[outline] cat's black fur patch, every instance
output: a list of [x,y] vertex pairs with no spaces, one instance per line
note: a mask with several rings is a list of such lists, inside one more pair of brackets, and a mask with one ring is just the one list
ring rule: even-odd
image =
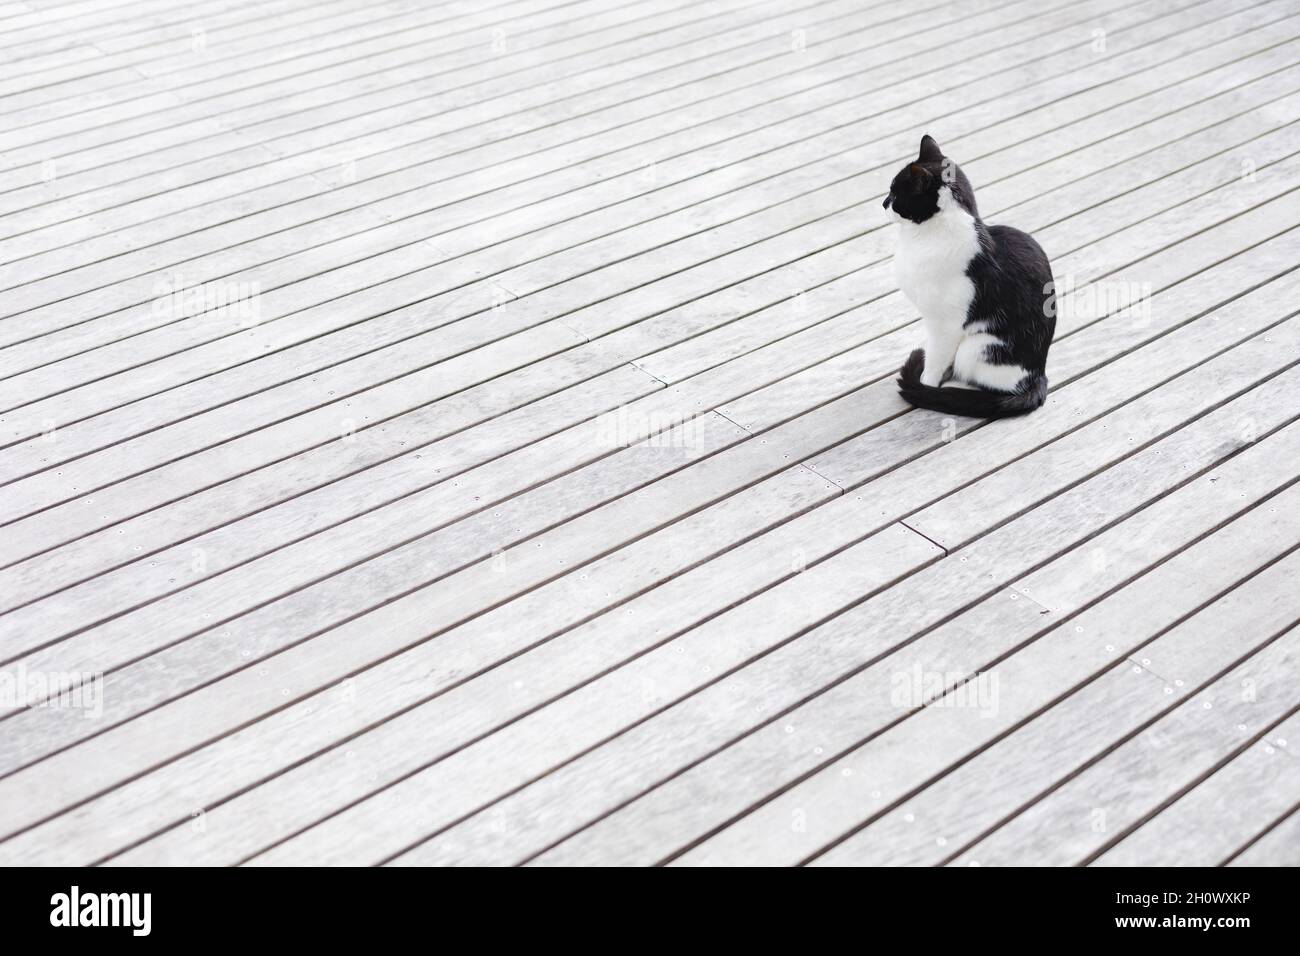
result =
[[946,185],[956,202],[973,217],[980,249],[964,270],[976,289],[965,320],[965,328],[977,323],[1003,343],[986,351],[985,358],[992,363],[1018,365],[1031,374],[1012,392],[926,386],[919,381],[925,358],[922,350],[911,353],[898,378],[901,393],[911,404],[957,414],[988,417],[1022,414],[1042,405],[1047,393],[1046,362],[1055,327],[1054,280],[1047,255],[1030,235],[1008,226],[988,226],[980,219],[972,185],[957,165],[943,153],[932,137],[923,137],[917,160],[904,166],[894,178],[884,205],[912,222],[923,223],[939,210],[939,189]]

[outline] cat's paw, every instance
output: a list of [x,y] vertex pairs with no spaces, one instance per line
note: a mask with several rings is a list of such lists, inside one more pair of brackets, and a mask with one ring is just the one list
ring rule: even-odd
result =
[[899,377],[897,381],[900,389],[909,389],[919,384],[924,369],[925,359],[924,349],[918,348],[911,353],[900,370]]

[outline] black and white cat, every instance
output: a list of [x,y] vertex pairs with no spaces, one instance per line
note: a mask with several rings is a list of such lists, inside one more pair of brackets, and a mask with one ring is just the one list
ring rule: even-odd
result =
[[986,226],[979,215],[972,187],[964,173],[944,154],[931,136],[922,138],[918,160],[906,165],[894,178],[883,205],[897,225],[897,248],[894,261],[898,287],[919,311],[926,337],[925,347],[910,354],[897,379],[901,395],[913,405],[953,414],[990,418],[1026,414],[1043,404],[1047,394],[1046,361],[1055,326],[1054,284],[1049,259],[1035,240],[1024,232],[1005,226]]

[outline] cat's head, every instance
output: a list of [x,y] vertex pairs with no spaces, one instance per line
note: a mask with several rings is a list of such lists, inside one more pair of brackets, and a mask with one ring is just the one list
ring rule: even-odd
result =
[[917,159],[906,164],[892,180],[889,192],[883,203],[885,209],[895,217],[915,223],[925,222],[941,210],[954,204],[974,216],[978,216],[973,191],[965,175],[951,159],[945,156],[936,141],[928,134],[922,138]]

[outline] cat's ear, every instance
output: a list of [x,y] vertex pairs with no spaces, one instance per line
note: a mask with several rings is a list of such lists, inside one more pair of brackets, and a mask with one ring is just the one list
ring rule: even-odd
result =
[[907,168],[909,176],[915,188],[923,188],[927,185],[931,178],[931,173],[922,166],[917,163],[911,163]]
[[922,138],[920,146],[918,160],[923,163],[940,162],[943,158],[943,154],[938,144],[930,135],[926,134]]

